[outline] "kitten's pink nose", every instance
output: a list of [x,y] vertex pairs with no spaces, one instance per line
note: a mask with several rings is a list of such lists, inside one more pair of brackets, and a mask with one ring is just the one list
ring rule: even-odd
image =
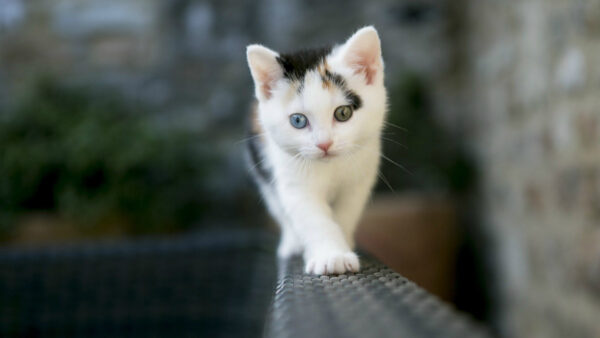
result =
[[334,141],[330,141],[332,140],[325,142],[317,144],[317,147],[324,151],[325,152],[329,151],[328,150],[331,146],[333,142]]

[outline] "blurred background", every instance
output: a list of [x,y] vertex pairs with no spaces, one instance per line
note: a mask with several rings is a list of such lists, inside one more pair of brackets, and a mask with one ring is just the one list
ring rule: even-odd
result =
[[243,158],[245,131],[253,90],[245,58],[245,45],[258,42],[281,52],[342,41],[363,25],[374,24],[382,40],[390,107],[384,138],[384,160],[375,194],[356,236],[361,248],[490,327],[500,337],[600,337],[600,135],[600,0],[449,1],[418,0],[335,1],[55,0],[0,0],[0,239],[5,247],[43,246],[111,238],[163,237],[235,228],[265,229],[277,233],[245,170]]

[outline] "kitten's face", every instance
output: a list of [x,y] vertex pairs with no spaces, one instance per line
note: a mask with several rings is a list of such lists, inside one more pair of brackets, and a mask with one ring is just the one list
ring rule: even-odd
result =
[[248,60],[256,87],[256,96],[259,102],[259,121],[266,135],[282,149],[291,155],[308,159],[327,159],[350,154],[379,136],[386,108],[386,95],[383,83],[383,63],[381,59],[380,42],[376,32],[371,26],[360,30],[344,44],[333,49],[324,49],[307,51],[294,54],[278,54],[262,46],[254,45],[248,47]]

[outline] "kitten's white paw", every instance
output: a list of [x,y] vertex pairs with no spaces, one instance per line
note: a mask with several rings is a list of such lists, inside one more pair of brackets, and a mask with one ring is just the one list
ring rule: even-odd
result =
[[325,254],[321,253],[312,255],[306,258],[305,272],[309,274],[315,274],[319,275],[330,274],[342,274],[346,272],[358,272],[360,268],[359,260],[356,254],[352,252],[337,252],[333,253],[329,253]]

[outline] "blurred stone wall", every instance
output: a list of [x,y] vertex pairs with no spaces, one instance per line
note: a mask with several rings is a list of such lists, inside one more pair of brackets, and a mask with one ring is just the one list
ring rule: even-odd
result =
[[461,119],[478,159],[482,178],[483,218],[498,246],[498,261],[500,268],[497,274],[502,297],[500,326],[506,336],[527,337],[600,337],[600,168],[600,1],[527,0],[523,1],[485,1],[470,1],[465,16],[464,39],[465,71],[465,104],[469,112]]

